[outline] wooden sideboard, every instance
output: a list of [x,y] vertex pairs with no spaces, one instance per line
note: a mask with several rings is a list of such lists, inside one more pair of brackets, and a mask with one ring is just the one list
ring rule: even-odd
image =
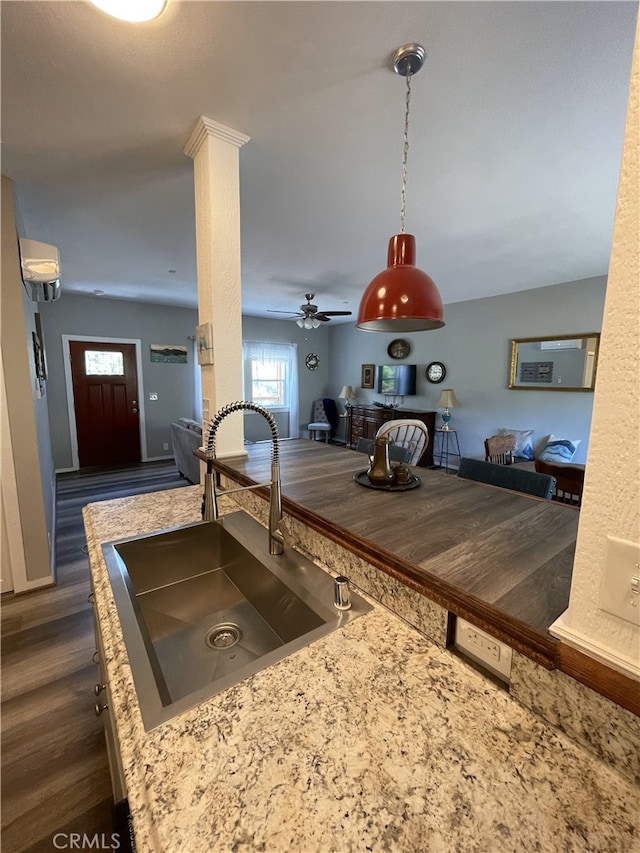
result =
[[387,421],[402,419],[414,419],[422,421],[427,427],[429,434],[429,440],[426,448],[418,463],[419,467],[428,467],[433,465],[433,442],[435,431],[435,424],[436,412],[405,409],[387,409],[379,407],[354,405],[348,409],[347,432],[347,446],[354,449],[359,438],[374,439],[379,427]]

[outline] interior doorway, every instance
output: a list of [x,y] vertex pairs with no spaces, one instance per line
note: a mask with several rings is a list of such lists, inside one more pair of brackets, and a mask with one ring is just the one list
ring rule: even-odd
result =
[[71,443],[74,468],[115,465],[145,461],[146,449],[144,438],[144,413],[141,403],[142,385],[139,341],[129,339],[95,338],[80,336],[63,336],[64,343]]

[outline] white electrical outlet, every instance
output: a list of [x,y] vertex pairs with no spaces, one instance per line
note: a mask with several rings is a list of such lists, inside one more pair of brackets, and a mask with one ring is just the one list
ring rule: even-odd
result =
[[511,648],[460,617],[456,617],[456,623],[455,640],[454,647],[485,667],[504,681],[509,682],[510,677],[512,652]]
[[150,392],[149,395],[149,400],[152,401],[157,401],[158,399],[158,393],[152,392]]
[[168,451],[169,449],[169,445],[166,441],[164,444],[163,442],[163,450]]
[[202,414],[203,422],[205,423],[209,422],[210,418],[210,400],[206,398],[202,398]]
[[640,625],[640,544],[627,541],[611,536],[607,536],[604,571],[602,575],[598,602],[600,609],[636,625]]

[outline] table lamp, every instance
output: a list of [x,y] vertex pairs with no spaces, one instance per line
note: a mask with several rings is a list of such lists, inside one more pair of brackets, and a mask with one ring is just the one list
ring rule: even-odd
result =
[[345,406],[347,409],[351,407],[350,400],[355,399],[356,395],[352,386],[350,385],[344,385],[338,397],[345,400]]
[[451,418],[450,408],[452,408],[460,405],[456,397],[453,389],[443,389],[436,405],[445,409],[442,415],[443,424],[442,429],[446,431],[450,430],[449,422]]

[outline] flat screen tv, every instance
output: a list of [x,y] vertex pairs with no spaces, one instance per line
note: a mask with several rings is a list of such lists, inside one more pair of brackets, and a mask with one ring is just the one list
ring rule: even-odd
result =
[[380,365],[378,368],[378,385],[377,389],[378,393],[402,396],[416,395],[416,365],[406,364],[401,365]]

